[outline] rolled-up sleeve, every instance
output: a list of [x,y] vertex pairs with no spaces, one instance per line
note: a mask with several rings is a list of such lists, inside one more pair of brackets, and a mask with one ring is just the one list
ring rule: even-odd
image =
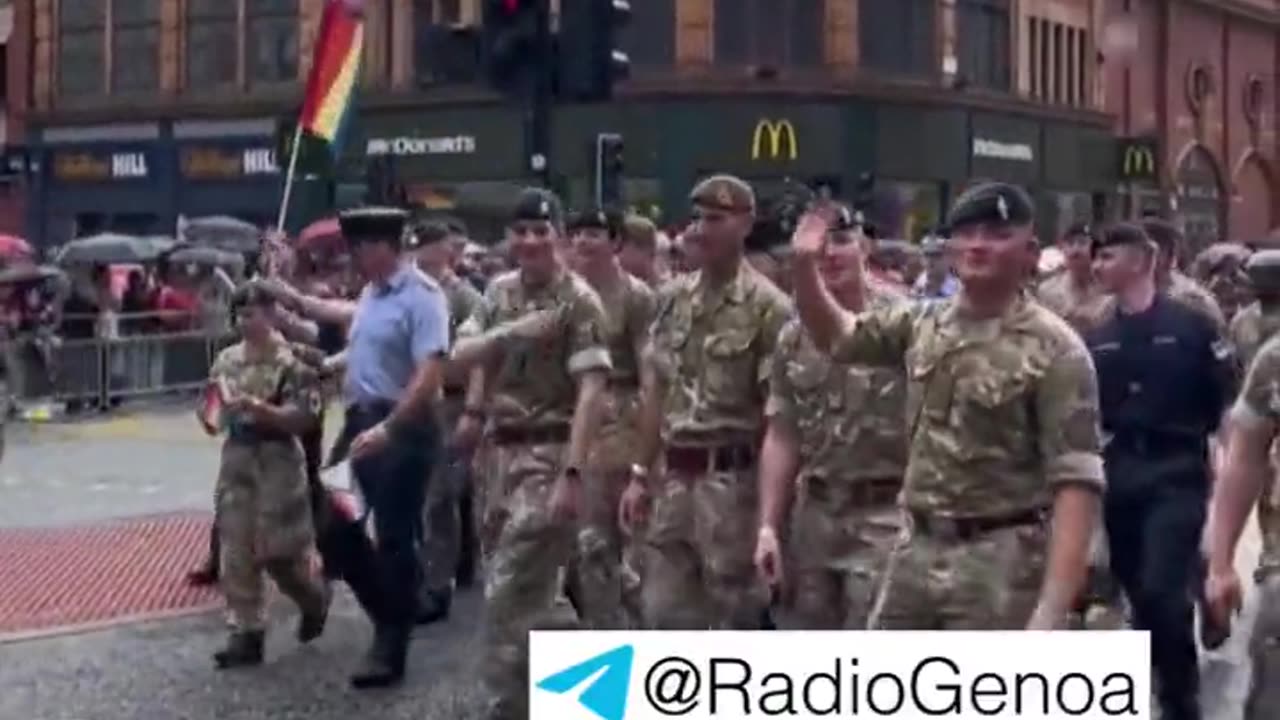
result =
[[781,333],[773,353],[773,360],[770,372],[768,397],[766,401],[765,414],[772,422],[777,423],[793,432],[798,430],[798,420],[795,399],[795,386],[791,383],[788,371],[788,367],[798,345],[800,329],[796,321],[787,324]]
[[893,306],[878,307],[854,315],[833,344],[830,353],[833,359],[842,363],[895,367],[902,367],[914,334],[915,325],[926,305],[922,303],[900,303]]
[[608,371],[612,366],[605,333],[605,316],[603,308],[597,297],[592,294],[581,294],[572,299],[567,316],[568,347],[567,360],[567,371],[573,375],[599,370]]
[[1101,490],[1106,484],[1103,469],[1099,398],[1096,371],[1091,357],[1078,337],[1070,337],[1065,347],[1059,348],[1036,389],[1035,403],[1040,429],[1039,445],[1044,465],[1044,476],[1049,485],[1054,487],[1069,483],[1087,485]]
[[443,355],[448,352],[450,339],[449,312],[445,296],[440,291],[423,289],[412,296],[409,312],[410,347],[415,364],[421,363],[430,357]]

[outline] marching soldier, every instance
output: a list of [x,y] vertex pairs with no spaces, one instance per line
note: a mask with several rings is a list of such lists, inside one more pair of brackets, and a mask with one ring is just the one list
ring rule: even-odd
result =
[[617,515],[620,498],[629,477],[629,458],[635,449],[638,415],[640,357],[654,311],[653,291],[640,279],[624,271],[620,263],[624,229],[618,214],[596,210],[585,211],[574,218],[569,228],[583,276],[601,298],[605,312],[605,331],[612,364],[602,418],[589,455],[582,524],[578,537],[578,554],[571,578],[575,603],[585,625],[598,629],[621,629],[628,624],[624,611],[624,586],[633,587],[630,570],[622,561],[622,540]]
[[1230,337],[1244,365],[1248,367],[1259,349],[1280,327],[1280,251],[1264,250],[1255,254],[1246,262],[1244,270],[1255,300],[1243,308],[1233,317],[1230,327]]
[[857,314],[842,308],[829,296],[817,263],[830,238],[831,210],[824,207],[805,216],[794,238],[796,299],[800,316],[816,347],[838,360],[905,368],[908,379],[909,448],[902,501],[907,513],[907,537],[892,554],[868,625],[893,629],[1048,629],[1060,625],[1082,588],[1103,479],[1097,388],[1093,365],[1080,337],[1055,315],[1028,298],[1021,288],[1037,254],[1031,200],[1020,187],[988,182],[969,189],[955,203],[948,218],[961,292],[947,301],[865,310],[865,298],[856,298]]
[[744,241],[753,228],[755,194],[742,179],[719,174],[700,182],[690,194],[696,220],[685,238],[697,257],[698,272],[675,278],[660,291],[657,314],[649,334],[643,377],[640,451],[619,511],[624,531],[632,532],[641,525],[642,604],[646,626],[661,629],[758,629],[769,599],[758,581],[753,562],[755,516],[759,502],[755,474],[758,442],[764,425],[764,408],[777,338],[792,309],[785,295],[744,261]]
[[1037,290],[1037,298],[1041,304],[1052,310],[1082,333],[1097,325],[1106,316],[1109,305],[1109,297],[1093,277],[1092,260],[1093,229],[1087,224],[1077,224],[1070,227],[1059,241],[1058,246],[1064,258],[1064,269],[1041,282]]
[[[447,618],[450,610],[455,578],[460,569],[460,557],[463,544],[462,499],[468,485],[467,470],[470,461],[455,448],[446,448],[434,478],[427,488],[425,531],[421,551],[424,573],[422,600],[417,619],[421,625]],[[452,267],[454,229],[443,223],[424,223],[415,229],[417,244],[415,252],[419,268],[435,279],[444,293],[449,307],[451,338],[455,336],[458,326],[472,316],[483,300],[477,290],[457,276]],[[465,405],[465,380],[459,382],[455,376],[446,378],[441,413],[444,428],[455,428]]]
[[[786,568],[794,594],[790,616],[783,624],[808,629],[865,629],[877,581],[900,529],[897,501],[905,466],[905,377],[899,369],[836,365],[815,347],[801,323],[793,319],[783,330],[773,363],[767,413],[769,420],[760,458],[760,520],[755,564],[768,585],[779,588],[784,577],[783,527],[793,490],[800,495],[791,517]],[[863,264],[867,249],[847,209],[841,207],[821,264],[827,286],[842,304],[852,297],[862,298],[868,308],[893,308],[908,301],[903,293],[866,275]]]
[[522,193],[506,233],[520,269],[493,279],[479,312],[459,330],[463,338],[535,311],[562,308],[563,318],[556,333],[540,341],[515,342],[504,350],[501,359],[473,375],[458,433],[462,446],[468,446],[482,419],[488,419],[488,473],[480,476],[487,485],[479,497],[483,505],[481,532],[485,556],[487,629],[484,683],[489,703],[485,716],[491,720],[513,720],[527,716],[527,632],[546,621],[553,610],[571,557],[591,435],[599,425],[599,407],[611,365],[606,341],[604,312],[598,296],[584,281],[568,270],[560,253],[564,219],[559,200],[547,191],[530,188]]
[[275,302],[266,295],[252,290],[243,292],[235,299],[244,340],[222,351],[211,369],[211,381],[224,393],[224,407],[231,417],[218,477],[216,521],[222,544],[220,555],[222,587],[228,606],[232,631],[227,647],[213,656],[219,668],[261,664],[263,660],[265,600],[262,576],[264,569],[302,611],[297,638],[305,644],[322,634],[330,601],[326,587],[311,572],[307,554],[315,539],[302,451],[296,437],[314,423],[322,402],[314,378],[272,330],[271,310]]

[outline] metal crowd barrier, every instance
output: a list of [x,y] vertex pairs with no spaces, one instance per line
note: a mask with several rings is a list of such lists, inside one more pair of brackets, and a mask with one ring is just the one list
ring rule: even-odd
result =
[[58,403],[105,408],[125,399],[197,390],[203,387],[216,354],[235,339],[225,335],[211,335],[202,331],[191,331],[126,336],[118,338],[70,340],[34,335],[19,336],[7,343],[4,360],[8,369],[10,390],[18,404]]

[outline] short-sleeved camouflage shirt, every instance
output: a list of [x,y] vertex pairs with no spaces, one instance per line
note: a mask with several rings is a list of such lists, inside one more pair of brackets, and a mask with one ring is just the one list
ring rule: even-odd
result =
[[1101,324],[1109,315],[1108,295],[1095,281],[1084,288],[1077,286],[1069,272],[1062,271],[1046,279],[1039,284],[1036,294],[1039,302],[1062,317],[1079,332],[1083,333]]
[[708,286],[699,272],[676,278],[662,288],[647,348],[647,360],[663,386],[661,435],[664,443],[676,445],[712,445],[755,441],[763,423],[767,387],[776,341],[793,308],[783,292],[743,261],[734,279],[719,289]]
[[611,381],[621,385],[638,385],[640,359],[637,355],[638,349],[643,347],[654,315],[655,301],[654,291],[641,280],[627,273],[623,273],[623,282],[616,292],[602,298],[605,313],[607,342],[612,364]]
[[1280,336],[1273,336],[1262,344],[1250,364],[1243,387],[1232,410],[1232,421],[1250,427],[1256,427],[1265,422],[1280,423]]
[[951,517],[990,517],[1049,507],[1053,488],[1061,483],[1081,483],[1101,488],[1105,483],[1101,455],[1100,415],[1096,375],[1092,360],[1080,336],[1050,310],[1024,297],[997,319],[967,319],[956,300],[872,310],[860,314],[831,351],[837,361],[905,366],[908,379],[907,417],[909,425],[908,463],[904,496],[907,507],[930,514]]
[[497,427],[529,427],[568,423],[572,419],[577,395],[576,376],[589,371],[609,371],[611,367],[605,330],[605,314],[597,294],[582,278],[568,271],[563,271],[545,287],[532,288],[524,283],[518,270],[499,276],[492,281],[477,312],[458,331],[464,337],[487,331],[502,323],[517,319],[532,311],[551,310],[561,313],[562,330],[542,339],[513,338],[495,372],[485,378],[492,388],[490,414]]
[[450,315],[451,340],[457,334],[457,330],[461,324],[473,316],[483,301],[482,295],[468,282],[450,271],[439,283],[445,294]]
[[1230,327],[1230,339],[1246,369],[1263,344],[1280,330],[1280,310],[1270,309],[1264,310],[1261,303],[1255,301],[1242,309],[1233,317]]
[[[270,355],[256,358],[242,341],[221,351],[212,366],[209,376],[212,382],[224,382],[233,393],[252,397],[261,401],[285,407],[294,407],[317,418],[323,408],[323,393],[316,373],[298,358],[285,343],[276,343]],[[247,422],[242,418],[231,418],[231,425]]]
[[[906,384],[903,370],[884,366],[841,365],[819,351],[799,320],[793,319],[783,329],[775,353],[767,412],[772,422],[784,424],[798,439],[802,474],[845,480],[895,478],[901,480],[906,464]],[[867,309],[890,308],[910,302],[905,295],[884,284],[872,285],[867,298]]]

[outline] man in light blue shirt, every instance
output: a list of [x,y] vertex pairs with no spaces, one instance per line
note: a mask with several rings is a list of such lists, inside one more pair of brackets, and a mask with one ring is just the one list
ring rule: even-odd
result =
[[949,298],[959,292],[959,282],[951,270],[950,259],[946,251],[947,241],[945,237],[937,235],[931,235],[924,238],[921,243],[926,265],[925,270],[917,279],[910,292],[915,299],[934,300]]

